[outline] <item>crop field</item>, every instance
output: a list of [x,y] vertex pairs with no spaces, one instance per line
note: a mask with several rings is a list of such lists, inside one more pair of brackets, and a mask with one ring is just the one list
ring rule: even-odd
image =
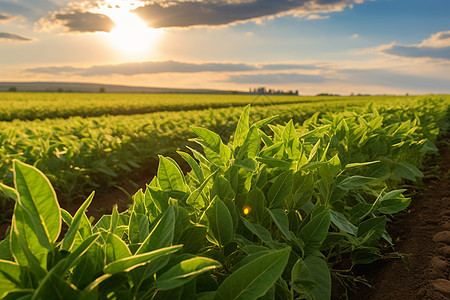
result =
[[[157,95],[2,93],[0,97],[0,184],[3,218],[11,224],[0,244],[0,299],[329,299],[341,296],[332,291],[341,289],[346,298],[356,285],[371,284],[353,271],[359,266],[372,264],[395,254],[396,237],[390,233],[398,215],[402,215],[415,200],[409,188],[421,183],[427,176],[427,158],[439,155],[438,143],[449,130],[450,96],[284,97],[257,98],[253,96]],[[126,210],[119,211],[117,206],[105,208],[110,212],[97,219],[89,218],[88,207],[97,200],[92,190],[102,193],[145,176],[150,177],[146,185],[134,193]],[[67,208],[74,203],[79,206],[73,213]]]
[[[285,96],[269,95],[271,96],[241,95],[165,94],[134,94],[70,93],[14,93],[0,92],[0,121],[45,119],[50,118],[67,118],[75,116],[88,117],[107,115],[125,115],[149,113],[163,111],[180,111],[237,106],[244,106],[251,102],[253,106],[278,104],[315,103],[336,101],[351,102],[381,102],[387,99],[391,101],[400,101],[406,97],[366,96],[343,97],[329,96],[312,97],[304,96]],[[413,99],[419,97],[407,97]]]

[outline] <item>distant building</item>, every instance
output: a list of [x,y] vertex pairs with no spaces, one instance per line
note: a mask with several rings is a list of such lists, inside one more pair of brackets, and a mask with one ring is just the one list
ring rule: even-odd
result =
[[250,87],[249,90],[249,94],[260,95],[299,95],[299,91],[298,90],[292,91],[293,90],[286,91],[282,90],[268,89],[265,87],[260,87],[254,88]]

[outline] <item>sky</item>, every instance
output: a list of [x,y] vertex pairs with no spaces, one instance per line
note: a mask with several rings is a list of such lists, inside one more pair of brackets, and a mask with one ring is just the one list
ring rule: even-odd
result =
[[77,82],[177,88],[202,88],[245,91],[257,87],[286,90],[298,90],[301,95],[312,95],[320,93],[357,94],[405,94],[450,93],[450,0],[174,0],[88,0],[78,1],[56,0],[0,0],[0,81],[32,81]]

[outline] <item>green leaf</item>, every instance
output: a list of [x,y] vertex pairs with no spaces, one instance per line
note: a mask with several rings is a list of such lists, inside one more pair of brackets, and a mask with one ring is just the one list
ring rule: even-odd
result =
[[424,176],[422,172],[416,167],[414,165],[404,162],[400,162],[402,163],[395,163],[394,166],[394,175],[398,178],[404,178],[412,181],[416,181],[416,178],[421,178]]
[[311,254],[318,250],[325,239],[329,229],[331,219],[329,210],[325,210],[315,216],[300,230],[299,234],[304,243],[304,247],[305,255]]
[[13,188],[10,187],[0,182],[0,192],[2,192],[5,196],[14,200],[15,201],[19,200],[18,199],[18,196],[17,191]]
[[128,247],[124,241],[119,237],[115,234],[111,233],[108,233],[106,240],[105,250],[106,262],[107,264],[116,260],[124,258],[131,256],[131,253]]
[[198,252],[206,241],[207,227],[199,224],[194,224],[187,227],[183,232],[179,240],[179,242],[184,245],[183,250],[188,253],[192,253],[194,254]]
[[290,251],[290,247],[280,250],[271,252],[257,258],[240,268],[225,279],[219,287],[216,295],[214,299],[217,300],[222,299],[226,300],[241,299],[256,299],[264,295],[274,284],[281,275],[288,261]]
[[377,179],[376,178],[360,176],[358,175],[354,175],[356,176],[352,176],[345,179],[336,186],[339,188],[345,190],[349,190],[361,187],[361,186],[365,186],[375,181]]
[[290,240],[291,238],[291,234],[289,230],[289,221],[288,217],[283,209],[271,209],[273,210],[268,210],[268,211],[272,218],[274,222],[287,239]]
[[157,278],[155,283],[157,288],[162,290],[166,290],[173,289],[185,284],[199,275],[210,270],[221,267],[221,263],[215,260],[209,258],[201,257],[195,257],[183,261],[174,266]]
[[257,236],[264,242],[268,245],[272,247],[272,246],[274,242],[270,233],[266,228],[258,224],[255,224],[250,222],[243,217],[241,217],[241,219],[244,224],[251,232]]
[[18,202],[30,216],[33,226],[33,230],[42,246],[50,250],[51,244],[55,242],[60,234],[61,226],[61,215],[59,203],[57,201],[56,194],[49,181],[41,171],[33,167],[16,160],[13,161],[15,185],[19,197]]
[[241,161],[235,162],[234,165],[236,166],[252,172],[256,171],[256,165],[255,161],[251,158],[246,158]]
[[255,220],[258,224],[259,223],[263,220],[265,211],[266,204],[265,197],[264,193],[257,187],[253,187],[249,192],[247,196],[247,199],[245,203],[245,208],[246,206],[249,210],[248,215],[249,219]]
[[152,251],[160,248],[165,247],[171,246],[173,242],[175,221],[175,217],[174,208],[170,205],[168,209],[164,214],[159,220],[147,238],[136,252],[136,254],[140,254]]
[[358,227],[357,235],[362,241],[364,243],[369,245],[378,246],[378,241],[382,236],[385,231],[386,224],[387,220],[386,216],[382,216],[380,217],[376,217],[372,218],[360,223]]
[[196,177],[199,182],[203,182],[204,181],[204,177],[203,172],[201,168],[197,162],[187,153],[181,151],[177,151],[177,152],[189,165],[193,171]]
[[16,284],[21,282],[20,276],[21,272],[20,265],[14,262],[3,260],[0,259],[0,298],[5,293],[13,289],[21,287]]
[[186,192],[186,187],[185,180],[183,175],[179,168],[170,160],[160,155],[159,156],[159,164],[157,174],[158,181],[161,188],[166,191],[179,191]]
[[216,196],[220,197],[222,199],[228,198],[229,199],[234,199],[235,197],[235,193],[233,190],[231,185],[227,179],[222,175],[220,175],[214,179],[212,188],[211,189],[210,197],[213,198]]
[[122,272],[127,272],[135,268],[148,263],[151,261],[163,256],[168,255],[174,253],[178,251],[182,248],[182,245],[174,245],[174,246],[158,249],[154,251],[132,256],[117,260],[105,266],[104,273],[109,274],[114,274]]
[[87,208],[90,204],[91,203],[94,196],[95,192],[92,192],[90,195],[81,206],[77,211],[64,238],[62,244],[62,249],[65,250],[69,250],[72,248],[76,234],[81,223],[83,215],[85,214]]
[[299,259],[291,270],[291,287],[297,292],[301,294],[307,294],[312,296],[316,299],[326,300],[331,298],[331,278],[329,268],[324,260],[315,256],[309,256],[304,259]]
[[142,242],[148,237],[149,233],[149,220],[147,216],[147,215],[140,213],[133,212],[130,218],[130,222],[128,232],[129,238],[131,243],[134,244],[138,244]]
[[205,212],[205,216],[207,217],[209,224],[209,230],[218,243],[219,246],[222,247],[226,245],[232,241],[234,234],[233,225],[233,221],[229,211],[227,207],[217,195],[211,202],[211,203]]
[[278,176],[273,184],[270,188],[268,194],[267,201],[268,199],[268,207],[271,209],[280,209],[284,208],[284,201],[291,193],[293,185],[293,177],[291,171],[285,171]]
[[330,211],[331,222],[337,227],[341,230],[354,236],[356,236],[358,228],[350,222],[347,219],[344,215],[340,213],[333,210]]
[[249,114],[250,108],[250,104],[245,107],[240,116],[234,136],[233,146],[236,147],[241,146],[244,142],[248,133],[249,129]]

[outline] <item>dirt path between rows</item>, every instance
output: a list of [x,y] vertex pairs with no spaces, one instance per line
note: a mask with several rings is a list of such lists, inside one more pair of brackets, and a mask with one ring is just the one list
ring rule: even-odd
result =
[[437,300],[450,299],[450,191],[449,173],[450,165],[450,146],[441,147],[441,156],[439,170],[436,178],[424,180],[425,190],[417,196],[412,196],[413,200],[408,213],[393,221],[390,232],[394,240],[398,240],[395,245],[395,250],[401,254],[402,258],[378,261],[369,266],[363,267],[361,271],[372,285],[372,290],[366,287],[359,290],[356,295],[352,295],[349,299],[382,300],[394,300],[399,299],[403,300],[422,299]]

